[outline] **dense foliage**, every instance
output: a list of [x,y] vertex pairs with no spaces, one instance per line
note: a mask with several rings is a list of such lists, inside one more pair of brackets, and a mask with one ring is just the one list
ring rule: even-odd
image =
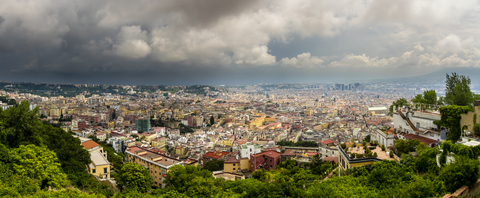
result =
[[299,141],[295,143],[291,141],[280,141],[276,143],[278,144],[276,145],[282,146],[286,146],[303,147],[318,147],[318,144],[316,142],[312,141]]
[[415,151],[417,145],[418,145],[421,143],[417,140],[407,140],[397,139],[399,140],[395,140],[395,146],[392,148],[397,156],[401,156],[403,154],[408,154]]
[[142,165],[134,163],[125,163],[119,172],[116,178],[117,180],[117,187],[121,190],[125,190],[125,189],[137,191],[143,193],[148,192],[151,188],[154,181],[152,177],[149,173],[147,169],[142,166]]
[[450,75],[446,73],[446,79],[445,84],[446,82],[445,97],[445,103],[449,105],[466,106],[470,106],[473,104],[475,96],[471,91],[470,88],[471,81],[469,77],[467,76],[459,75],[455,72]]
[[[47,186],[56,187],[62,187],[66,185],[71,185],[87,192],[98,193],[106,195],[112,195],[116,192],[109,185],[100,183],[85,171],[87,165],[91,162],[89,153],[81,145],[79,139],[74,137],[60,128],[54,127],[51,125],[43,124],[37,117],[37,109],[30,110],[29,102],[24,101],[17,106],[10,108],[4,111],[0,110],[0,147],[9,150],[16,151],[13,153],[8,153],[10,157],[0,157],[2,161],[8,167],[12,167],[5,170],[6,177],[12,178],[19,177],[23,179],[20,183],[28,181],[33,183],[38,180],[41,184],[39,184],[39,189]],[[30,170],[41,170],[39,169],[33,169],[35,164],[29,164],[32,160],[36,160],[38,164],[50,164],[48,171],[41,173],[28,173],[28,171],[20,171],[19,167],[29,167]],[[23,196],[25,192],[15,188],[13,194],[19,193]],[[20,164],[16,169],[14,164]],[[69,181],[65,181],[64,174]],[[27,193],[36,193],[33,190]]]
[[393,114],[394,107],[397,108],[401,107],[405,105],[408,105],[408,101],[404,98],[401,98],[397,100],[398,101],[393,102],[391,106],[389,108],[389,113],[388,113],[391,117]]
[[446,106],[439,108],[441,115],[442,113],[441,120],[439,121],[434,121],[435,124],[446,127],[449,131],[447,138],[453,142],[455,142],[460,139],[461,133],[462,130],[460,125],[461,115],[464,114],[469,113],[467,112],[471,109],[469,106],[465,106],[449,105],[450,106]]
[[210,161],[206,162],[205,166],[205,170],[206,169],[210,171],[219,171],[224,169],[224,161],[222,160],[213,160],[215,161]]
[[412,100],[413,103],[415,103],[415,107],[420,109],[423,110],[434,107],[443,105],[443,97],[440,98],[440,100],[437,100],[437,95],[435,90],[425,90],[423,94],[419,94],[415,96]]

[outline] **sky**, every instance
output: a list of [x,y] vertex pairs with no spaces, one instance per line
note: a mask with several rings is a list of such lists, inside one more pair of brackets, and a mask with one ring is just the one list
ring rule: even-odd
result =
[[309,0],[245,0],[237,1],[215,0],[106,0],[102,1],[92,0],[73,1],[57,0],[0,0],[0,81],[66,83],[187,85],[196,84],[310,83],[334,82],[416,76],[447,68],[480,67],[480,1],[449,1],[435,0],[431,1],[339,0],[331,1]]

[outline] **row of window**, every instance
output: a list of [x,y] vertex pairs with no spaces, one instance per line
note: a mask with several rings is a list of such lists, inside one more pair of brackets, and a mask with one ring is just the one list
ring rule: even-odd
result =
[[[107,168],[104,168],[104,173],[108,173]],[[96,173],[96,169],[92,169],[92,173]]]

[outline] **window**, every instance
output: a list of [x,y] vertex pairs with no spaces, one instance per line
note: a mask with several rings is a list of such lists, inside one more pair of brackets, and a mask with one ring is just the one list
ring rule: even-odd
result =
[[235,170],[235,168],[232,169]]
[[104,173],[107,173],[107,168],[104,168]]
[[272,160],[269,161],[272,162]]
[[234,167],[236,164],[233,164]]
[[96,173],[96,169],[92,169],[92,173]]

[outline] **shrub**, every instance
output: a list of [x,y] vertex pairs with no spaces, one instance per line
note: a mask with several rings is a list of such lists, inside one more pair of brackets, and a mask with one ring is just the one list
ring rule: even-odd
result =
[[392,158],[394,157],[393,151],[390,151],[389,153],[389,157]]
[[474,134],[478,136],[480,136],[480,124],[475,124],[473,128]]
[[441,165],[447,164],[446,163],[446,152],[444,151],[439,158],[439,161]]

